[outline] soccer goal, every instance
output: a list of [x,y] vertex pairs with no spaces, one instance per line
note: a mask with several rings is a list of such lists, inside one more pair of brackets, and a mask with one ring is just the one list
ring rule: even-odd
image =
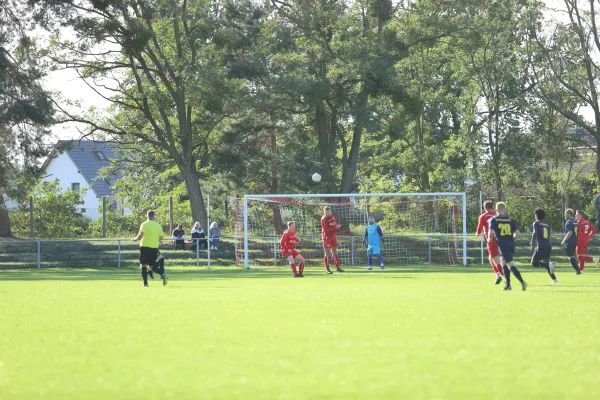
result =
[[337,194],[304,194],[246,195],[242,198],[233,199],[235,209],[233,213],[237,264],[246,268],[260,266],[282,266],[288,264],[280,253],[279,241],[288,221],[296,221],[297,235],[301,240],[296,249],[307,259],[307,266],[323,265],[320,221],[324,206],[330,206],[336,219],[341,226],[337,234],[339,259],[343,267],[364,266],[367,260],[366,249],[361,246],[369,215],[373,216],[383,231],[385,238],[381,251],[387,265],[449,264],[466,264],[466,193],[435,193]]

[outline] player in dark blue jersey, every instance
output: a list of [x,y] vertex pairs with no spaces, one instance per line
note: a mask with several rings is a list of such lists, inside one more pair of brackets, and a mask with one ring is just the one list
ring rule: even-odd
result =
[[570,261],[573,268],[576,272],[577,276],[578,275],[582,274],[579,267],[575,256],[576,252],[576,248],[578,240],[578,222],[574,218],[574,211],[571,209],[566,209],[564,215],[566,221],[565,226],[565,236],[561,243],[561,246],[564,246],[566,254]]
[[546,214],[544,209],[538,207],[534,212],[536,220],[533,224],[533,232],[531,242],[531,248],[534,253],[532,257],[531,264],[535,267],[542,267],[547,270],[554,283],[559,283],[554,273],[554,263],[550,263],[550,257],[552,249],[550,238],[551,232],[550,227],[544,220]]
[[510,279],[511,271],[517,279],[521,282],[522,289],[526,291],[527,283],[523,280],[519,271],[515,266],[513,257],[515,248],[515,241],[519,236],[518,224],[506,214],[506,206],[504,202],[497,202],[496,207],[497,215],[490,219],[489,225],[490,239],[497,242],[502,258],[502,262],[505,278],[505,286],[502,290],[511,290]]

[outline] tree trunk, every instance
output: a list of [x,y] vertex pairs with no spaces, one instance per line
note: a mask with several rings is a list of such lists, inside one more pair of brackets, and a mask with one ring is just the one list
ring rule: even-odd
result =
[[186,186],[189,198],[193,221],[199,221],[201,225],[207,228],[206,231],[208,231],[208,221],[205,204],[203,198],[197,172],[194,163],[191,164],[184,167],[180,167]]
[[[271,152],[272,156],[271,165],[271,177],[270,194],[278,194],[278,181],[276,157],[277,147],[277,136],[275,132],[271,132],[270,136],[271,144]],[[276,233],[280,236],[283,232],[283,224],[280,210],[279,205],[275,204],[272,206],[273,216],[273,221]]]
[[332,158],[334,146],[331,143],[330,136],[330,132],[328,128],[328,121],[325,106],[321,100],[315,107],[315,113],[316,121],[315,121],[317,133],[322,166],[322,176],[328,192],[333,193],[335,189],[335,184],[333,180],[332,162]]
[[347,160],[344,160],[340,193],[349,193],[352,191],[359,157],[361,140],[364,129],[364,121],[366,114],[366,107],[368,99],[368,92],[365,84],[358,95],[357,100],[357,104],[358,112],[354,115],[355,121],[350,151]]
[[[422,114],[419,114],[415,120],[415,127],[419,154],[424,155],[425,151],[424,134],[422,126]],[[421,165],[418,170],[418,176],[419,188],[421,192],[425,192],[429,191],[429,173],[424,165]]]
[[10,223],[10,219],[8,214],[8,210],[5,205],[3,194],[0,193],[0,237],[11,237],[12,235]]

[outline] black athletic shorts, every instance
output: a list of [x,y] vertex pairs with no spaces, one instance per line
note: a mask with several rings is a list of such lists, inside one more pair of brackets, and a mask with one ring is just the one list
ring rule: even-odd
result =
[[156,262],[158,254],[158,248],[140,247],[140,258],[139,260],[141,265],[147,265],[154,266]]
[[536,261],[549,260],[551,255],[552,247],[537,247],[533,255],[533,260]]
[[514,253],[515,249],[514,245],[510,246],[511,245],[507,245],[503,246],[499,245],[499,250],[502,257],[505,261],[507,263],[513,261],[514,257]]
[[565,247],[565,253],[568,257],[572,257],[575,256],[576,250],[576,244],[567,244]]

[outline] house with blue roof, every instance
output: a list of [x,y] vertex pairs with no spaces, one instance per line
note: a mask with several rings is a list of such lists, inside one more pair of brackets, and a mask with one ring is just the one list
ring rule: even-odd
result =
[[45,181],[59,180],[59,187],[63,190],[71,189],[79,191],[83,189],[87,189],[83,198],[84,202],[80,209],[88,218],[97,219],[102,215],[99,207],[102,203],[102,196],[108,196],[110,205],[123,213],[120,205],[114,202],[112,185],[121,176],[112,176],[108,179],[98,178],[98,171],[103,167],[108,166],[111,160],[117,159],[110,145],[105,142],[86,140],[60,140],[42,166]]

